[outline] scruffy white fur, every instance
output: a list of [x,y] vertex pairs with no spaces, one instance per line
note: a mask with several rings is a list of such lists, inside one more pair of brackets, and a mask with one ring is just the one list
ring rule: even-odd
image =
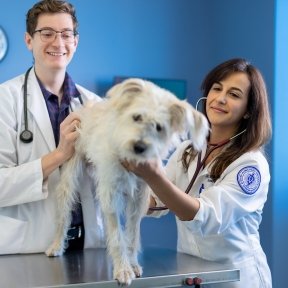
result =
[[[150,158],[163,159],[167,154],[170,148],[174,146],[180,137],[188,133],[195,148],[199,149],[203,145],[208,132],[208,124],[205,117],[185,101],[181,101],[171,93],[150,82],[139,79],[129,79],[116,85],[109,90],[105,99],[80,110],[81,121],[80,134],[76,144],[76,151],[73,157],[63,166],[61,180],[57,190],[59,210],[59,223],[55,239],[45,253],[49,256],[61,255],[65,249],[65,238],[71,219],[71,209],[77,198],[76,192],[77,178],[83,168],[83,161],[89,162],[93,169],[93,176],[97,184],[97,194],[104,217],[107,231],[107,245],[108,251],[112,258],[114,268],[113,273],[114,277],[119,283],[129,285],[134,277],[140,277],[142,273],[142,268],[138,263],[137,257],[140,249],[140,220],[147,213],[149,196],[144,182],[133,174],[125,170],[120,161],[125,159],[140,162]],[[119,216],[124,216],[125,222],[124,229]]]

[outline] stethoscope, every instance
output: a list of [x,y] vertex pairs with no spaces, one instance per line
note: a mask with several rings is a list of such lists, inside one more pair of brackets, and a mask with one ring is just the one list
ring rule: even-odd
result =
[[[185,191],[186,194],[188,194],[196,180],[196,179],[204,165],[207,159],[214,150],[218,148],[222,147],[227,144],[235,138],[246,132],[246,128],[244,130],[233,136],[228,139],[222,141],[218,143],[213,144],[209,144],[210,147],[207,150],[205,155],[203,159],[201,161],[202,153],[200,152],[199,151],[198,156],[196,168],[194,174]],[[169,208],[165,206],[162,207],[150,207],[149,210],[152,211],[159,211],[166,210]],[[198,105],[200,100],[203,100],[207,98],[205,97],[201,97],[197,102],[196,107],[196,111],[198,107]]]
[[[24,143],[31,143],[33,140],[33,133],[29,130],[28,123],[28,117],[27,98],[27,91],[28,77],[30,72],[33,67],[33,66],[26,71],[24,79],[24,84],[23,99],[24,117],[24,129],[20,134],[20,140]],[[80,94],[78,97],[78,98],[81,104],[82,106],[83,104],[83,100]],[[71,106],[70,104],[70,109],[73,110]]]
[[27,87],[28,77],[32,67],[31,67],[26,71],[24,81],[24,89],[23,96],[24,104],[23,102],[24,112],[24,129],[21,133],[20,136],[20,140],[25,143],[31,143],[33,140],[33,133],[29,130],[28,126],[28,122],[27,101]]

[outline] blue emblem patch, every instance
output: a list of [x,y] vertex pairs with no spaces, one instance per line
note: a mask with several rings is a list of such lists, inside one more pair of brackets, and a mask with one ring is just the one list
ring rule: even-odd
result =
[[250,195],[255,193],[258,189],[260,185],[261,181],[261,176],[259,171],[257,168],[250,166],[246,167],[245,167],[240,170],[237,175],[237,179],[238,183],[241,188],[245,193]]

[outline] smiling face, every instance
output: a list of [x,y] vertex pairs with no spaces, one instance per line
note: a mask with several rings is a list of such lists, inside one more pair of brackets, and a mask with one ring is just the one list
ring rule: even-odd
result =
[[[65,71],[67,66],[70,62],[73,56],[75,51],[78,44],[78,36],[75,36],[73,43],[66,43],[61,37],[60,33],[56,33],[56,38],[46,42],[41,39],[39,31],[31,35],[26,32],[25,37],[25,41],[28,49],[32,51],[34,57],[36,70],[41,71],[54,70],[61,70]],[[62,31],[67,30],[74,31],[73,21],[71,15],[66,13],[62,13],[50,14],[46,13],[39,16],[37,23],[37,27],[34,31],[46,28],[55,30],[56,31]]]
[[222,137],[229,138],[235,134],[241,122],[241,120],[247,116],[247,109],[248,99],[250,87],[250,81],[246,73],[242,72],[234,72],[222,80],[213,84],[207,96],[206,106],[206,110],[207,116],[211,125],[211,131],[217,131],[218,134],[221,133]]

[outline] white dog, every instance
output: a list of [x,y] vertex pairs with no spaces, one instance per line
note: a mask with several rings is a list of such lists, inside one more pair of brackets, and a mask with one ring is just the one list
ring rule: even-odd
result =
[[[59,223],[55,240],[45,253],[49,256],[61,255],[65,249],[65,238],[71,219],[71,211],[73,203],[77,200],[76,189],[77,175],[84,159],[92,164],[95,180],[97,184],[97,194],[104,217],[107,231],[107,247],[113,262],[113,276],[119,283],[129,285],[134,277],[141,277],[142,269],[138,262],[137,258],[140,247],[140,221],[148,210],[149,193],[144,182],[132,173],[127,172],[121,164],[121,160],[140,162],[150,158],[163,159],[171,148],[182,135],[188,132],[196,149],[200,149],[204,143],[208,132],[208,124],[206,118],[185,101],[181,101],[171,93],[150,82],[139,79],[129,79],[109,89],[105,100],[86,107],[79,111],[81,118],[80,136],[77,140],[74,155],[63,167],[61,181],[57,191],[59,204]],[[125,230],[122,226],[119,216],[124,216],[125,222]]]

